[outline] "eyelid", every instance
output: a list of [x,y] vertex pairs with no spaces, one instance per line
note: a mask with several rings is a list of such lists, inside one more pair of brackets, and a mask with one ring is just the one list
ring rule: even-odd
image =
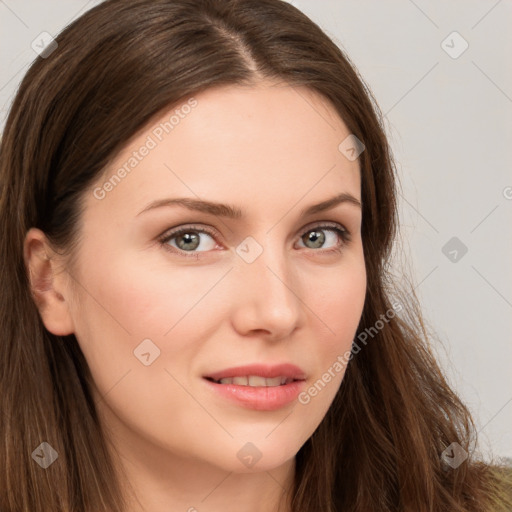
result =
[[302,228],[300,232],[302,237],[305,232],[309,231],[314,228],[327,228],[329,227],[338,228],[345,232],[349,233],[349,231],[344,225],[339,222],[331,221],[315,221],[309,224],[308,224]]

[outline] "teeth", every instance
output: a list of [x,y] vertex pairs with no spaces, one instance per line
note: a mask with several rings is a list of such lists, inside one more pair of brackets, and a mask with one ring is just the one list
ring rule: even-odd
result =
[[276,380],[274,379],[268,379],[258,376],[249,376],[248,379],[248,385],[254,387],[258,387],[272,385],[279,385],[280,383],[280,379],[277,384],[268,384],[267,380],[268,381]]
[[293,379],[282,376],[271,378],[266,378],[259,376],[236,376],[238,377],[223,378],[218,381],[221,384],[229,384],[246,386],[255,387],[274,387],[286,384],[293,381]]

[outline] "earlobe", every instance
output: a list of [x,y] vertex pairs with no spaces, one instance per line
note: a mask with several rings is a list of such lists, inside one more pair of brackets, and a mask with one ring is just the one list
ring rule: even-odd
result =
[[43,232],[36,228],[31,228],[26,235],[24,245],[24,257],[25,265],[28,274],[31,294],[38,309],[42,320],[47,330],[56,335],[64,336],[74,333],[74,327],[69,307],[69,296],[70,290],[68,290],[64,272],[57,272],[57,258],[48,255],[53,253]]

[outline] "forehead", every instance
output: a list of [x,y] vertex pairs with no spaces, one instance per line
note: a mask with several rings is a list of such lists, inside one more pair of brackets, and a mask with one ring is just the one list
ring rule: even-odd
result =
[[251,203],[260,208],[278,203],[291,205],[307,195],[312,202],[330,197],[336,192],[348,192],[360,199],[359,162],[348,160],[338,146],[350,134],[345,124],[327,99],[305,87],[266,83],[255,86],[226,86],[213,88],[186,99],[154,117],[124,148],[94,186],[106,191],[104,199],[100,201],[90,194],[87,200],[92,207],[133,217],[150,201],[172,196],[197,197],[247,206],[243,209],[249,211]]

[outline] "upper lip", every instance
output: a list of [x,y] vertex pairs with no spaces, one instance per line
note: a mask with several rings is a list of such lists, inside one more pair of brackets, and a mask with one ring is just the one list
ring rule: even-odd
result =
[[262,364],[253,364],[229,368],[214,372],[204,376],[206,378],[217,380],[233,377],[242,376],[260,376],[266,378],[272,378],[281,376],[296,380],[303,380],[307,377],[302,369],[295,365],[287,363],[283,364],[272,365]]

